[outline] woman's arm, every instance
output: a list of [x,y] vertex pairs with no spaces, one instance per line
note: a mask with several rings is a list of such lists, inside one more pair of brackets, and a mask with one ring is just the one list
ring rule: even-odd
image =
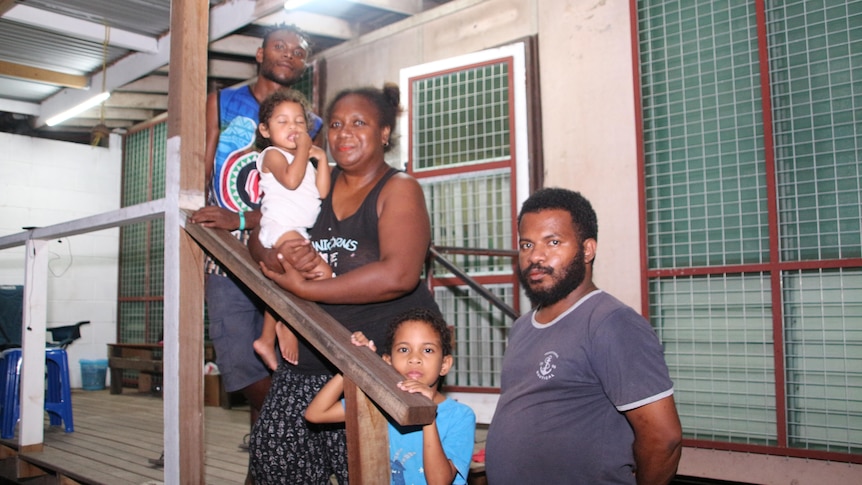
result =
[[334,278],[318,280],[301,280],[297,278],[283,277],[273,271],[264,271],[266,275],[287,290],[304,299],[323,303],[358,304],[386,301],[399,297],[413,290],[418,283],[430,243],[430,221],[421,188],[416,180],[405,174],[396,174],[385,185],[378,199],[378,231],[380,243],[380,260],[366,265]]
[[[283,288],[290,290],[292,283],[285,282],[284,272],[289,265],[301,273],[305,278],[313,279],[312,271],[317,267],[318,255],[311,245],[309,241],[303,238],[299,238],[285,241],[279,248],[266,248],[259,242],[259,228],[252,231],[248,243],[248,248],[253,259],[260,264],[262,270],[267,277],[273,280]],[[290,261],[282,258],[282,254],[290,254]]]
[[324,199],[329,194],[331,183],[331,168],[328,163],[325,150],[315,146],[313,146],[310,151],[310,157],[313,157],[317,159],[317,164],[316,185],[321,199]]
[[341,397],[344,388],[343,377],[341,374],[336,374],[323,386],[308,406],[305,412],[305,417],[307,421],[314,423],[339,423],[345,421],[345,410],[341,402]]

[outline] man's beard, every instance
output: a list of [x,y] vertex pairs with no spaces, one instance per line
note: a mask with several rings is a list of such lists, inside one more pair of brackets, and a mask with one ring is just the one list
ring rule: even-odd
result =
[[296,75],[296,72],[292,71],[290,76],[280,76],[275,73],[275,71],[267,66],[262,66],[260,70],[259,75],[264,78],[277,83],[285,87],[289,87],[296,83],[301,76],[301,73]]
[[553,279],[556,272],[551,268],[543,267],[537,264],[532,264],[517,274],[527,296],[534,307],[546,307],[555,304],[566,297],[584,281],[586,273],[585,257],[582,246],[569,265],[562,270],[561,274],[550,288],[534,289],[529,285],[528,273],[535,268],[543,271]]

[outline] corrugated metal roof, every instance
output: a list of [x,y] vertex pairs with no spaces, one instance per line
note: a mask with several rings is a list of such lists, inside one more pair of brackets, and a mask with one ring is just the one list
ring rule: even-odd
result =
[[170,28],[170,18],[171,0],[26,0],[17,2],[28,6],[60,14],[67,17],[88,21],[99,24],[107,24],[112,27],[140,34],[155,36],[160,36],[166,33]]
[[[89,92],[101,91],[105,25],[110,27],[106,83],[109,90],[131,92],[123,86],[153,76],[166,76],[164,68],[169,59],[169,42],[159,41],[169,34],[171,0],[17,0],[13,3],[0,1],[0,131],[77,141],[88,141],[90,130],[101,120],[90,111],[55,128],[43,127],[43,120],[84,100]],[[291,22],[309,33],[316,53],[356,37],[407,18],[451,0],[316,0],[290,13]],[[247,37],[261,38],[267,25],[285,20],[280,0],[212,0],[210,18],[211,40],[241,43],[244,54],[210,52],[210,60],[227,59],[237,63],[238,82],[245,80],[250,67],[254,69],[254,49],[248,49]],[[164,102],[141,110],[140,99],[135,99],[136,106],[122,106],[113,98],[105,105],[105,123],[111,128],[127,127],[145,120],[139,117],[157,115],[165,109]],[[166,94],[166,88],[154,91],[152,84],[164,87],[166,83],[138,83],[133,85],[149,84],[141,92]],[[69,87],[68,75],[82,76],[73,80],[90,86],[89,90]],[[222,73],[216,82],[231,78]],[[225,32],[213,32],[218,27]]]
[[[0,57],[3,61],[11,62],[70,74],[85,75],[102,69],[103,43],[88,41],[60,34],[49,30],[0,19],[0,45],[3,51]],[[128,54],[128,50],[108,46],[108,57],[109,63]]]

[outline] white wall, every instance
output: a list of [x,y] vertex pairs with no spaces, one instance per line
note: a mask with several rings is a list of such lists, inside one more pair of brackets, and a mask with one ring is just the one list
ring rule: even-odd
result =
[[[27,226],[45,226],[118,209],[120,205],[121,175],[121,139],[113,134],[111,138],[111,149],[0,133],[0,208],[0,235],[16,234]],[[82,338],[68,348],[72,387],[81,387],[78,359],[104,359],[107,354],[106,344],[116,339],[118,255],[119,230],[115,228],[51,241],[47,247],[51,253],[49,263],[47,328],[88,320],[92,323],[82,327]],[[21,285],[24,281],[24,264],[23,247],[0,250],[0,285]]]

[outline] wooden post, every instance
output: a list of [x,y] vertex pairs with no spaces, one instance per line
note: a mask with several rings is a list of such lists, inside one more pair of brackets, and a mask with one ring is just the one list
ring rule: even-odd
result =
[[389,483],[391,479],[391,469],[389,457],[388,434],[388,423],[385,417],[372,401],[350,380],[345,377],[344,385],[348,455],[348,463],[350,482],[355,485],[368,485]]
[[47,312],[47,292],[48,260],[47,241],[31,239],[26,241],[25,272],[25,294],[22,315],[22,360],[19,393],[20,406],[19,451],[41,451],[43,445],[44,427],[45,359],[45,339]]
[[165,345],[163,359],[165,482],[187,485],[205,484],[205,460],[203,400],[203,252],[181,228],[184,220],[179,209],[196,209],[204,204],[204,170],[206,83],[209,5],[208,0],[172,0],[171,5],[171,23],[167,160],[166,164],[164,334]]

